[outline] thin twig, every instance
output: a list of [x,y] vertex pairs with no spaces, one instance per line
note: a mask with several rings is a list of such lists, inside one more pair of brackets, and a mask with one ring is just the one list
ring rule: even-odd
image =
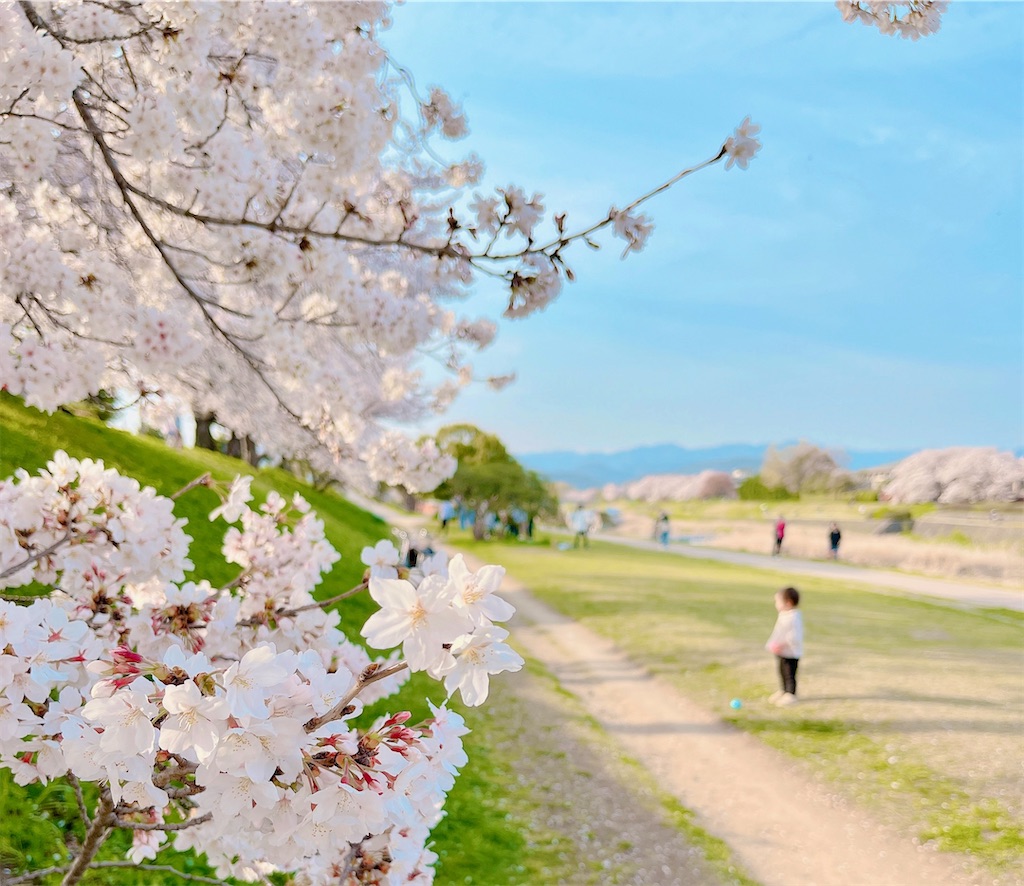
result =
[[0,573],[0,579],[4,579],[37,561],[45,558],[72,539],[72,533],[69,529],[64,536],[49,547],[30,556]]
[[207,884],[214,886],[230,886],[228,881],[196,874],[189,874],[181,871],[169,865],[139,864],[129,861],[102,861],[91,864],[89,869],[128,868],[149,871],[170,873],[185,881]]
[[72,771],[68,770],[65,777],[74,790],[80,814],[87,831],[92,823],[85,804],[81,784]]
[[292,615],[316,608],[324,609],[329,606],[360,593],[368,588],[368,582],[364,581],[349,590],[324,600],[315,601],[293,609],[281,614],[291,616]]
[[[496,261],[507,261],[527,255],[545,254],[556,247],[561,248],[576,240],[583,238],[611,224],[613,219],[610,213],[602,220],[574,234],[563,235],[543,245],[529,248],[525,252],[478,256]],[[683,179],[721,160],[727,154],[724,144],[716,155],[701,163],[683,170],[671,178],[630,203],[621,212],[628,213],[658,194],[670,188]]]
[[372,665],[365,669],[353,687],[339,702],[323,715],[311,719],[304,724],[304,729],[307,733],[311,733],[341,716],[346,707],[351,703],[366,686],[395,675],[408,667],[408,662],[402,661],[390,667],[382,667],[378,665]]
[[207,472],[196,478],[169,496],[172,500],[176,500],[183,495],[193,489],[199,486],[210,486],[212,481],[211,472]]
[[[276,621],[285,618],[290,618],[300,613],[316,609],[325,609],[329,606],[360,593],[368,588],[368,583],[364,581],[358,585],[344,592],[324,600],[315,601],[298,607],[287,609],[280,609],[268,614],[254,616],[237,622],[237,627],[253,627],[266,624],[268,619],[272,618]],[[245,573],[233,582],[221,589],[222,590],[229,588],[238,583]]]
[[5,886],[18,886],[18,884],[27,883],[54,874],[61,874],[65,873],[69,870],[69,866],[55,866],[53,867],[41,869],[16,876],[2,881]]
[[209,812],[201,816],[181,822],[163,823],[136,823],[117,818],[114,823],[118,827],[132,830],[153,831],[181,831],[211,821],[214,813]]

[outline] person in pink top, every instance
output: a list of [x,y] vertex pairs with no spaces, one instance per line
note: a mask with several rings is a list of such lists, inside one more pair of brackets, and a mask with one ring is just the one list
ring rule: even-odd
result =
[[780,516],[775,525],[775,542],[773,552],[773,556],[778,556],[781,552],[783,542],[785,535],[785,530],[786,526],[784,517]]

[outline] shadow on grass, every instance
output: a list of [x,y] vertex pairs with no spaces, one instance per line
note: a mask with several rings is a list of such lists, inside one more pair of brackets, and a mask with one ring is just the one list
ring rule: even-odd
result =
[[711,734],[715,735],[736,734],[741,731],[725,722],[684,724],[683,723],[631,723],[627,725],[608,724],[602,727],[609,733],[630,733],[642,732],[646,734]]
[[861,701],[898,702],[908,702],[962,707],[993,708],[999,709],[1005,706],[1001,703],[984,699],[944,696],[931,696],[897,692],[885,694],[856,694],[829,696],[809,695],[801,695],[801,701],[807,703]]
[[777,733],[811,735],[857,735],[915,733],[933,732],[947,734],[979,732],[984,733],[1020,734],[1020,724],[977,721],[963,723],[940,720],[922,720],[917,718],[909,720],[822,720],[806,718],[792,719],[737,717],[727,719],[741,728],[757,733],[773,732]]

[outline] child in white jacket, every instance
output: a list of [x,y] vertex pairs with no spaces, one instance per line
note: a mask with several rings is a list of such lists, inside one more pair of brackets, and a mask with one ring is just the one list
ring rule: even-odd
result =
[[796,703],[796,672],[803,650],[803,628],[802,615],[798,608],[800,597],[799,593],[794,587],[787,587],[775,594],[775,603],[778,615],[774,628],[765,648],[777,657],[782,688],[769,697],[769,701],[780,706],[788,706]]

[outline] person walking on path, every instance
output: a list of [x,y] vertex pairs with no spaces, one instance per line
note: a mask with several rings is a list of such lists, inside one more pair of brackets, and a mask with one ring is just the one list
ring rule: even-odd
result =
[[592,521],[592,516],[589,511],[585,510],[582,504],[578,504],[569,521],[574,534],[573,549],[580,547],[581,541],[584,548],[589,547],[589,533]]
[[775,540],[773,552],[773,556],[779,556],[781,553],[782,546],[785,535],[786,524],[785,523],[784,517],[780,516],[775,524]]
[[787,587],[775,594],[775,605],[778,615],[773,631],[766,644],[766,649],[777,657],[781,685],[781,689],[770,696],[769,701],[779,706],[787,706],[797,703],[797,684],[796,677],[797,669],[803,650],[803,626],[802,615],[798,608],[801,594],[793,587]]
[[668,547],[670,535],[670,521],[667,513],[662,512],[655,524],[655,536],[662,546],[666,548]]
[[831,559],[836,560],[838,559],[838,551],[841,538],[841,533],[837,523],[833,522],[830,525],[829,539],[830,541],[830,551]]

